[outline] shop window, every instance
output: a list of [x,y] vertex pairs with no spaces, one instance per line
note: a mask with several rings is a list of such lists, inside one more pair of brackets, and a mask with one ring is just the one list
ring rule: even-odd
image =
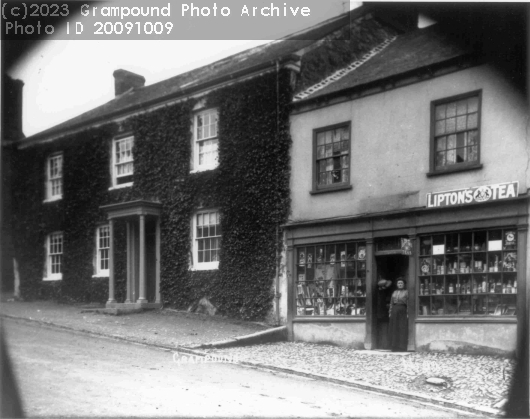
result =
[[480,117],[481,91],[455,97],[432,102],[432,136],[431,172],[440,172],[464,169],[479,165],[480,161]]
[[193,261],[194,259],[193,268],[199,270],[214,269],[218,268],[221,239],[222,234],[221,229],[219,212],[214,210],[204,211],[195,214],[193,218]]
[[366,316],[366,244],[362,242],[350,242],[336,244],[296,247],[296,295],[297,315],[302,316]]
[[43,280],[62,280],[62,267],[63,245],[63,232],[56,232],[47,236],[46,243],[46,276]]
[[419,316],[514,316],[516,312],[517,286],[517,269],[518,253],[516,228],[474,231],[434,235],[420,237],[419,278],[418,284]]
[[105,276],[105,277],[109,275],[109,260],[110,238],[110,229],[109,225],[97,227],[97,239],[96,272],[96,276]]
[[315,152],[314,165],[314,190],[339,189],[350,185],[350,152],[351,148],[350,135],[350,123],[343,124],[314,130],[314,148]]
[[123,187],[132,185],[133,180],[134,164],[133,151],[134,139],[131,135],[131,137],[113,140],[113,166],[112,170],[113,176],[113,187]]
[[210,109],[196,114],[194,118],[193,149],[193,165],[194,171],[210,170],[218,166],[218,111],[215,109]]
[[63,177],[62,173],[63,163],[63,154],[62,153],[58,154],[55,154],[49,157],[48,157],[46,165],[46,201],[51,201],[58,200],[62,198],[63,188]]

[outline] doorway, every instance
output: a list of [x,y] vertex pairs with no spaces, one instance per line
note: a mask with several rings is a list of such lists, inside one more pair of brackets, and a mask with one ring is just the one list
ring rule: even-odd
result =
[[376,285],[374,295],[373,306],[376,319],[376,323],[375,349],[381,349],[386,350],[390,349],[390,343],[388,334],[389,326],[389,307],[392,294],[396,287],[396,278],[401,277],[408,279],[408,267],[409,257],[401,254],[376,256],[376,283],[382,280],[392,281],[392,284],[385,289]]

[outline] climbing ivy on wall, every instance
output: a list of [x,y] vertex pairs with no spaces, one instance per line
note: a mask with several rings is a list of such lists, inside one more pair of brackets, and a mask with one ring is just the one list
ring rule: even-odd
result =
[[[276,264],[276,252],[280,245],[276,228],[287,219],[289,211],[289,157],[290,139],[288,126],[289,106],[291,94],[288,71],[268,74],[214,91],[207,98],[208,105],[219,109],[219,168],[210,171],[190,174],[191,138],[190,126],[194,100],[183,102],[130,118],[120,126],[113,124],[86,131],[69,138],[19,151],[15,165],[19,173],[14,188],[14,206],[15,246],[20,269],[22,294],[26,298],[51,298],[81,302],[95,301],[104,302],[108,296],[108,279],[92,279],[96,226],[106,220],[100,205],[136,199],[157,199],[161,204],[161,292],[165,304],[185,308],[206,295],[222,313],[247,319],[264,318],[272,306],[272,289]],[[200,207],[215,207],[220,209],[223,232],[219,271],[190,271],[191,234],[190,223],[193,212]],[[134,136],[134,182],[132,187],[109,191],[111,140],[119,132],[132,132]],[[54,231],[64,231],[63,281],[42,282],[45,253],[45,236]],[[46,157],[54,151],[62,151],[64,155],[63,178],[64,183],[63,200],[43,205]],[[116,300],[123,301],[125,297],[125,223],[118,221],[116,225],[115,260]]]

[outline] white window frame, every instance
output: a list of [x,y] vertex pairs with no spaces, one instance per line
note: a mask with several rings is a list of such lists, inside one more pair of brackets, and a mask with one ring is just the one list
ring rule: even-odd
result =
[[[201,238],[197,237],[198,217],[200,215],[215,213],[217,214],[218,225],[220,225],[219,219],[220,215],[219,210],[214,208],[215,209],[210,209],[202,210],[195,212],[192,216],[192,220],[191,224],[192,228],[192,263],[191,270],[213,270],[218,269],[219,263],[219,252],[221,244],[218,245],[218,252],[217,261],[203,262],[199,262],[199,240],[203,240]],[[218,237],[221,241],[222,237],[222,231],[220,235],[212,236],[208,237]]]
[[[63,162],[64,160],[62,152],[58,153],[55,153],[49,156],[46,161],[46,183],[45,188],[46,190],[46,194],[44,202],[51,202],[56,201],[62,199],[63,195]],[[58,169],[56,174],[52,176],[52,166],[54,162],[58,162]],[[54,190],[54,185],[56,188],[59,184],[60,193],[56,193]]]
[[[109,268],[110,248],[110,227],[107,223],[106,225],[101,225],[97,227],[95,236],[96,240],[96,246],[95,269],[95,273],[92,277],[109,277]],[[106,259],[107,261],[107,269],[101,269],[101,263],[103,259],[102,255],[104,250],[108,251]],[[102,240],[107,239],[107,247],[101,247]],[[106,236],[102,238],[102,232],[106,230]]]
[[[62,280],[63,257],[64,253],[64,236],[62,231],[58,231],[49,234],[46,238],[46,277],[42,280],[49,281]],[[53,257],[59,255],[60,257],[60,272],[53,272],[53,265],[52,261]],[[52,240],[55,238],[60,238],[60,252],[55,251],[58,249],[52,249]]]
[[[132,171],[124,176],[129,176],[134,174],[134,157],[133,153],[134,143],[134,136],[130,135],[128,136],[113,139],[112,146],[111,168],[112,178],[112,186],[109,188],[110,190],[120,188],[129,187],[133,185],[132,181],[120,184],[118,184],[118,178],[123,177],[123,175],[118,175],[118,165],[123,164],[132,163]],[[131,141],[131,158],[127,160],[119,162],[117,160],[117,153],[116,153],[118,144],[128,141]]]
[[[218,125],[219,116],[217,108],[211,108],[202,110],[194,114],[193,119],[193,168],[192,172],[197,172],[215,169],[218,165],[218,148],[219,144]],[[200,164],[200,143],[201,143],[207,141],[217,141],[217,156],[214,162]],[[199,134],[199,117],[202,117],[206,115],[213,115],[217,120],[215,124],[215,131],[214,135],[210,135],[210,133],[206,136]],[[214,124],[209,124],[208,127],[212,126]]]

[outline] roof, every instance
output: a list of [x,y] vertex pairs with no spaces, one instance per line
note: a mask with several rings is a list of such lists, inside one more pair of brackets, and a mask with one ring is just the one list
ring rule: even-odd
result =
[[237,77],[274,67],[277,60],[286,60],[293,57],[294,53],[303,49],[350,23],[350,21],[366,14],[371,10],[371,6],[362,6],[349,12],[321,23],[313,27],[268,44],[247,50],[210,64],[154,84],[134,89],[116,97],[102,105],[62,123],[27,138],[23,143],[52,138],[98,123],[133,112],[144,110],[149,107],[165,101],[185,96],[203,89]]
[[382,51],[365,62],[353,71],[317,90],[297,102],[301,103],[366,84],[401,74],[424,67],[444,62],[463,55],[469,52],[454,42],[446,32],[442,31],[440,25],[435,25],[400,35]]

